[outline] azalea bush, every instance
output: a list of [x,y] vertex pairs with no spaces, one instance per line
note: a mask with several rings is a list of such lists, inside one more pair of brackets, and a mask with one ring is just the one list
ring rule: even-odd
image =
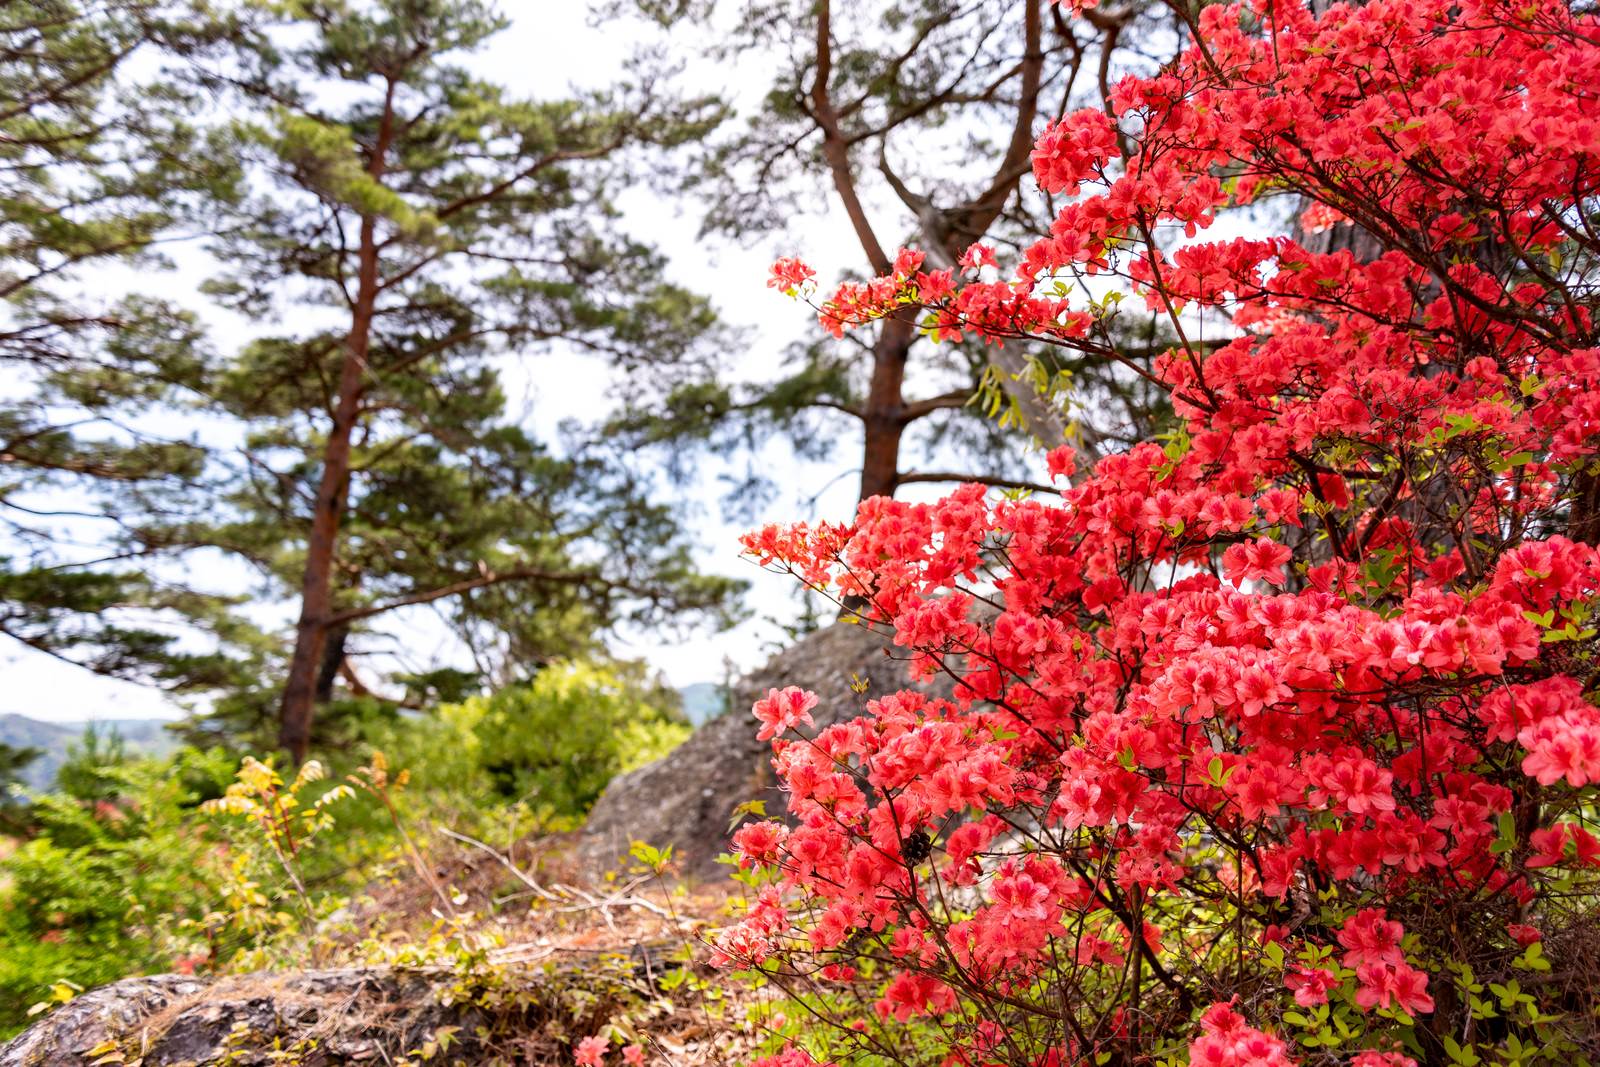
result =
[[[1082,465],[1066,446],[1048,454],[1059,497],[996,498],[973,485],[931,505],[872,498],[851,523],[770,527],[746,536],[748,553],[855,607],[864,623],[890,629],[917,674],[953,677],[955,699],[877,693],[862,716],[815,732],[806,690],[773,691],[755,707],[795,822],[752,821],[734,839],[754,894],[744,918],[717,939],[721,961],[759,973],[791,996],[779,1033],[804,1036],[770,1063],[1250,1065],[1589,1062],[1600,1050],[1600,841],[1594,834],[1600,764],[1596,600],[1600,588],[1600,355],[1595,319],[1600,262],[1600,20],[1556,2],[1393,0],[1312,8],[1262,0],[1173,9],[1192,43],[1173,66],[1114,86],[1112,110],[1069,113],[1038,137],[1033,172],[1058,210],[1053,232],[1007,265],[979,246],[956,268],[929,271],[917,251],[901,252],[890,276],[842,286],[819,310],[835,333],[889,316],[910,317],[936,336],[1047,343],[1121,362],[1108,327],[1122,300],[1143,300],[1181,341],[1152,364],[1124,364],[1167,389],[1182,426],[1172,436]],[[1294,203],[1301,235],[1348,226],[1373,252],[1317,251],[1268,227],[1272,207]],[[783,259],[771,284],[794,295],[812,292],[811,269]]]

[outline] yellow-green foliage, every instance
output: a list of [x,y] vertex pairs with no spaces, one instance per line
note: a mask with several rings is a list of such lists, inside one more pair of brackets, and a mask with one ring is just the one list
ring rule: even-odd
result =
[[593,804],[612,777],[663,756],[689,736],[690,726],[654,692],[612,669],[583,663],[558,663],[543,669],[532,682],[442,708],[439,717],[460,737],[464,756],[487,774],[497,792],[508,799],[527,801],[531,806],[560,815],[581,815]]

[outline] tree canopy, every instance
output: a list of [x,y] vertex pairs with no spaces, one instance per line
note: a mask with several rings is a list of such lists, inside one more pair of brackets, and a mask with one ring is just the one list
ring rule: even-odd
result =
[[[1034,129],[1069,106],[1106,98],[1116,73],[1145,66],[1181,40],[1159,8],[1135,3],[1095,9],[1086,19],[1070,19],[1044,0],[979,5],[960,3],[834,5],[783,1],[741,6],[732,32],[714,38],[713,55],[778,57],[770,89],[746,125],[719,139],[698,178],[711,195],[706,230],[743,239],[797,231],[825,203],[846,218],[859,246],[862,275],[888,273],[899,243],[915,244],[940,265],[954,264],[977,242],[1014,247],[1048,233],[1051,213],[1022,191]],[[1024,343],[933,343],[911,320],[888,316],[863,335],[835,338],[819,332],[791,345],[783,372],[771,378],[659,376],[618,427],[644,441],[696,442],[730,455],[781,433],[805,456],[821,458],[859,435],[860,497],[892,493],[903,484],[981,479],[1026,483],[1018,458],[1030,437],[1051,446],[1071,435],[1084,448],[1129,441],[1164,418],[1164,400],[1141,379],[1103,361]],[[1159,319],[1129,316],[1116,324],[1128,350],[1154,354],[1163,336]],[[701,17],[730,16],[717,5],[706,5]]]

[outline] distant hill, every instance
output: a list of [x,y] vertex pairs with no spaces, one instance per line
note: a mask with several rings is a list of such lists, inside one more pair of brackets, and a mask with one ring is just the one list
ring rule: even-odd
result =
[[[25,785],[31,790],[47,790],[53,785],[57,770],[66,758],[69,745],[81,739],[89,721],[46,722],[11,713],[0,715],[0,744],[21,748],[37,748],[43,754],[25,769],[22,776]],[[98,720],[93,724],[103,731],[115,730],[121,737],[130,753],[159,755],[176,748],[176,740],[166,728],[170,720],[148,719]]]
[[703,682],[681,688],[679,692],[682,699],[684,711],[692,724],[697,727],[725,713],[727,709],[727,695],[724,687],[715,683]]
[[[0,714],[0,744],[21,748],[37,748],[44,754],[25,769],[22,776],[24,784],[31,790],[47,790],[53,785],[57,769],[66,758],[69,745],[80,740],[89,720],[45,722],[14,713]],[[177,742],[167,727],[171,720],[151,719],[93,720],[98,729],[117,731],[130,753],[161,755],[177,747]],[[727,696],[724,686],[703,681],[680,689],[684,712],[694,726],[698,727],[727,712]]]

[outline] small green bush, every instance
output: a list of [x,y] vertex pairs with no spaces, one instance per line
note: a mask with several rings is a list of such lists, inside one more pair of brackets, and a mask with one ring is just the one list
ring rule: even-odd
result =
[[29,1006],[44,999],[55,982],[66,981],[87,988],[131,974],[168,970],[201,949],[184,923],[199,918],[214,895],[208,851],[215,846],[196,830],[195,808],[229,778],[232,759],[220,751],[185,750],[166,759],[129,759],[116,745],[81,748],[64,769],[62,790],[35,797],[27,812],[29,834],[0,864],[0,1039],[23,1026]]
[[657,759],[686,739],[692,729],[668,699],[618,670],[584,663],[558,663],[544,669],[531,682],[441,708],[440,717],[463,737],[471,761],[483,769],[495,791],[505,798],[559,815],[580,815],[587,811],[615,775]]

